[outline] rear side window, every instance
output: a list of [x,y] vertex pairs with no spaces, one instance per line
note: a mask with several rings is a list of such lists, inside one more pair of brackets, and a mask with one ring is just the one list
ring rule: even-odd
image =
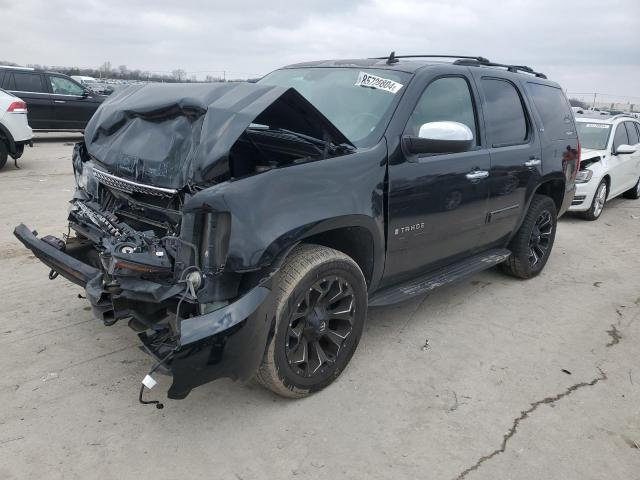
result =
[[575,131],[572,118],[572,114],[565,96],[560,88],[536,83],[528,82],[526,87],[533,101],[535,108],[539,115],[542,121],[544,130],[551,139],[555,140],[575,136]]
[[18,91],[31,92],[46,93],[43,85],[42,78],[40,74],[28,73],[17,73],[17,72],[13,74],[14,80],[14,89]]
[[635,127],[635,122],[625,122],[625,126],[626,126],[630,145],[634,145],[640,142],[640,140],[638,136],[638,133]]
[[616,128],[613,143],[613,147],[614,153],[620,145],[629,144],[629,140],[626,129],[623,123],[620,123]]
[[489,144],[493,147],[497,147],[521,144],[526,142],[528,133],[527,122],[520,95],[513,84],[505,80],[483,78],[481,82],[486,104],[485,109],[486,125]]

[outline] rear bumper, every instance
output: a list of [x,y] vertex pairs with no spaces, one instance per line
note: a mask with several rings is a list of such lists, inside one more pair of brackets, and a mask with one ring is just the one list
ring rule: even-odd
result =
[[[148,330],[138,335],[144,346],[144,350],[159,361],[164,360],[163,368],[173,375],[173,382],[168,392],[168,398],[184,399],[193,388],[223,377],[244,381],[253,375],[262,360],[275,313],[275,303],[271,292],[274,272],[233,302],[224,307],[206,314],[182,319],[176,322],[175,330],[163,329],[154,331]],[[14,229],[15,236],[47,266],[69,280],[85,289],[97,315],[112,307],[112,295],[102,288],[102,271],[84,263],[61,250],[47,241],[39,238],[22,223]],[[127,297],[128,292],[123,291],[117,297]]]
[[576,184],[574,183],[567,186],[562,204],[558,212],[558,217],[562,216],[565,213],[569,210],[573,201],[574,197],[576,193]]

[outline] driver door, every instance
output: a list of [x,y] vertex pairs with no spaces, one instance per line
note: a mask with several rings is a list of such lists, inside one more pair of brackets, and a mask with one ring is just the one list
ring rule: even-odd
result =
[[95,111],[95,107],[89,95],[85,94],[85,89],[80,85],[69,79],[62,76],[54,75],[47,75],[53,102],[54,120],[54,129],[63,129],[82,130]]
[[489,190],[487,179],[490,168],[489,152],[480,140],[478,114],[476,107],[478,100],[469,80],[464,75],[438,77],[429,83],[421,95],[407,124],[404,135],[418,135],[421,126],[426,123],[439,121],[454,121],[468,126],[474,134],[474,144],[469,151],[455,153],[414,155],[405,152],[402,161],[389,165],[389,201],[388,257],[385,268],[385,276],[389,283],[396,283],[414,275],[446,265],[466,256],[477,250],[487,214]]

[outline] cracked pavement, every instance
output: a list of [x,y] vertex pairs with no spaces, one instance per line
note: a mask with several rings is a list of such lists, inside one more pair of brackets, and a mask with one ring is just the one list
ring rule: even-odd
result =
[[320,479],[552,479],[640,479],[640,201],[617,199],[608,203],[599,222],[588,222],[569,217],[561,219],[552,257],[540,278],[520,282],[492,270],[401,305],[371,310],[359,349],[340,379],[323,392],[298,402],[281,399],[254,385],[223,380],[196,389],[185,401],[171,401],[163,397],[170,380],[158,375],[159,385],[144,398],[163,400],[164,410],[137,404],[139,383],[153,363],[138,349],[135,336],[125,324],[105,327],[93,319],[79,288],[61,279],[49,282],[46,270],[12,236],[13,227],[21,221],[43,234],[63,234],[67,206],[73,187],[70,158],[74,138],[48,136],[25,154],[17,171],[11,162],[0,172],[0,201],[4,207],[0,222],[0,364],[4,366],[0,387],[0,479],[166,478],[259,479],[301,478]]

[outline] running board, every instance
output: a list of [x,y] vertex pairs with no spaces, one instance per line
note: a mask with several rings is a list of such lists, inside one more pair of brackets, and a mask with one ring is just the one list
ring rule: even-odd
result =
[[492,249],[454,264],[447,266],[411,281],[376,292],[369,299],[368,306],[381,306],[395,304],[422,294],[444,285],[461,280],[469,276],[492,267],[506,260],[512,253],[507,249]]

